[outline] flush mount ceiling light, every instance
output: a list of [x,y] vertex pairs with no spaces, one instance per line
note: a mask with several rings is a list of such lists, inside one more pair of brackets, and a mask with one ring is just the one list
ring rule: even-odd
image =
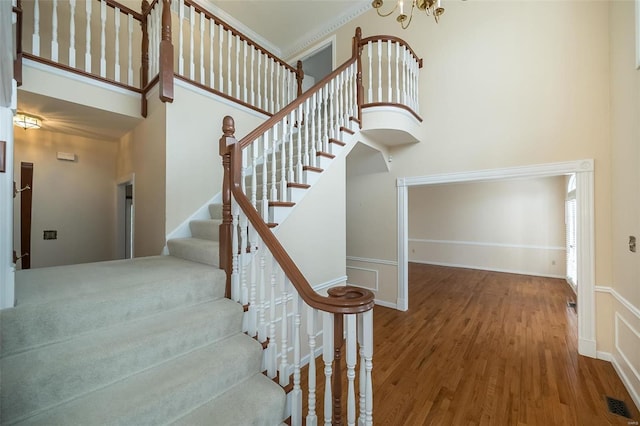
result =
[[387,13],[382,13],[381,9],[383,6],[384,0],[372,0],[372,6],[377,12],[379,16],[384,17],[391,15],[399,8],[399,14],[396,19],[401,25],[404,30],[410,25],[413,15],[414,9],[424,12],[428,16],[434,16],[436,23],[438,22],[440,16],[444,13],[445,9],[441,5],[441,0],[406,0],[411,2],[410,10],[408,16],[405,12],[405,0],[397,0],[395,6]]
[[41,127],[42,119],[39,117],[21,112],[18,112],[13,119],[14,125],[18,126],[26,130],[31,129],[38,129]]

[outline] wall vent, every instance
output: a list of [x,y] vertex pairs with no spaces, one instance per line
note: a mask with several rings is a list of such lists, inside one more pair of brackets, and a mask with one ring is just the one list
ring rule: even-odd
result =
[[632,418],[628,409],[624,401],[623,401],[607,396],[606,400],[609,412],[621,416],[631,419]]

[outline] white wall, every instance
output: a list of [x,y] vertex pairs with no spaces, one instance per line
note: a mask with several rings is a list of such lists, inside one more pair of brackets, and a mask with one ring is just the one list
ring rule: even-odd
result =
[[[117,145],[116,141],[98,140],[42,130],[27,131],[15,129],[14,180],[20,185],[20,162],[33,162],[34,172],[32,194],[32,227],[30,260],[32,268],[111,260],[115,258],[115,195],[116,191],[115,172]],[[20,194],[14,202],[14,247],[20,253]],[[76,161],[63,161],[56,158],[57,152],[74,153]],[[57,230],[57,240],[43,240],[43,230]]]
[[613,275],[611,281],[600,281],[598,298],[610,308],[599,314],[600,334],[607,337],[604,341],[598,340],[598,349],[605,357],[610,356],[616,369],[625,383],[637,406],[640,406],[640,251],[634,253],[629,250],[628,241],[630,235],[640,238],[640,126],[638,120],[640,113],[640,70],[636,69],[638,59],[636,50],[640,48],[635,19],[634,1],[611,1],[609,10],[611,78],[610,82],[611,98],[612,186],[612,241]]
[[409,188],[408,213],[409,261],[434,264],[564,278],[566,274],[565,226],[564,222],[565,178],[561,177],[510,180],[489,182],[418,186]]

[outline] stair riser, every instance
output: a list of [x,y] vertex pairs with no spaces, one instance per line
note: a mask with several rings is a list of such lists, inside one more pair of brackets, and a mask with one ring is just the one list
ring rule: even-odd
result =
[[219,227],[222,221],[214,220],[207,221],[190,221],[190,228],[191,234],[194,238],[207,239],[205,240],[218,241],[219,239]]
[[219,247],[216,245],[212,245],[205,247],[194,246],[183,240],[190,240],[188,239],[177,239],[167,241],[167,246],[171,255],[182,259],[205,264],[217,267],[219,267]]

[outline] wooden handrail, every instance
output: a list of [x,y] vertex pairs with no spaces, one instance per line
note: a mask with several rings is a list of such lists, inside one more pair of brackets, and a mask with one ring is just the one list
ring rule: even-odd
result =
[[246,42],[262,52],[290,71],[294,73],[297,71],[294,67],[288,64],[259,44],[249,38],[241,32],[237,30],[227,23],[203,8],[197,3],[191,0],[183,0],[185,5],[193,6],[196,11],[205,15],[208,19],[213,20],[216,24],[220,25],[233,34],[239,36],[241,40]]
[[360,40],[360,45],[362,46],[366,45],[369,41],[376,42],[383,41],[387,41],[401,45],[405,46],[409,51],[419,65],[419,68],[422,68],[423,64],[422,58],[419,58],[413,49],[403,40],[395,36],[387,35],[377,35],[375,36],[371,36]]
[[[232,117],[226,116],[223,121],[223,135],[220,141],[220,153],[223,158],[223,164],[225,176],[223,180],[223,222],[225,218],[224,212],[228,212],[227,217],[231,217],[230,203],[231,193],[250,222],[285,274],[307,305],[318,310],[339,314],[353,314],[365,312],[373,308],[374,304],[374,295],[370,290],[350,286],[340,287],[340,292],[333,296],[323,296],[315,292],[295,263],[253,206],[242,190],[241,185],[242,147],[234,137],[235,125]],[[231,231],[231,221],[227,220],[228,226],[225,237],[230,243]],[[223,235],[221,235],[221,250],[229,251],[222,248],[232,246],[223,244]],[[227,254],[224,264],[229,264],[231,256]],[[220,265],[224,270],[231,265]],[[230,269],[226,275],[230,277]]]
[[14,78],[16,81],[18,86],[22,86],[22,59],[23,57],[22,40],[23,12],[22,7],[21,0],[17,0],[17,7],[12,8],[13,12],[16,13],[16,56],[14,62]]
[[[133,18],[139,21],[142,21],[143,17],[143,13],[137,12],[122,4],[114,0],[105,0],[106,4],[110,7],[114,9],[117,8],[123,13],[132,15]],[[99,1],[101,0],[97,0],[95,1]]]

